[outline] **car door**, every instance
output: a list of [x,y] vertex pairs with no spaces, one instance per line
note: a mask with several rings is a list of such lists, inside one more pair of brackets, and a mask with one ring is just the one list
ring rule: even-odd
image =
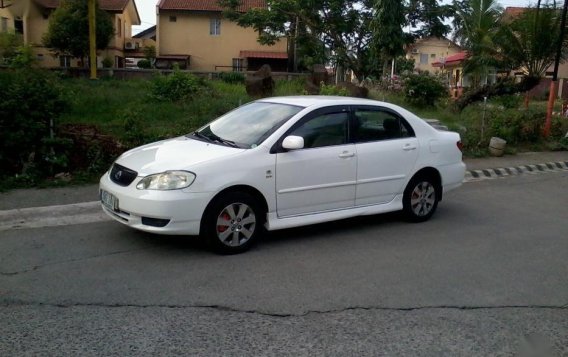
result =
[[358,157],[356,198],[355,206],[390,202],[396,195],[403,192],[405,182],[413,170],[418,157],[418,147],[419,143],[412,128],[404,118],[394,111],[380,106],[358,106],[353,108],[353,126],[352,131]]
[[276,169],[276,185],[277,213],[279,217],[293,216],[353,207],[355,199],[357,158],[354,144],[349,142],[348,136],[350,117],[349,108],[345,106],[335,106],[317,110],[308,114],[297,123],[281,138],[280,142],[287,136],[293,135],[302,137],[304,141],[304,148],[296,150],[286,151],[282,149],[277,150]]

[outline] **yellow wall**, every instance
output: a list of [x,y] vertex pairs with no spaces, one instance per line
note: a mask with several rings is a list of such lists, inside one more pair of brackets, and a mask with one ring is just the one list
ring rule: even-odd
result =
[[[244,28],[226,19],[221,20],[220,35],[210,35],[210,19],[214,17],[220,17],[220,13],[172,12],[161,10],[158,16],[157,23],[157,38],[159,55],[191,55],[189,69],[203,71],[214,71],[216,66],[228,66],[225,68],[217,67],[217,70],[230,70],[233,58],[239,58],[240,50],[287,52],[287,47],[286,39],[282,39],[273,46],[263,46],[257,42],[258,34],[251,28]],[[176,16],[176,22],[170,22],[170,16]]]
[[[431,37],[429,38],[417,40],[413,47],[409,48],[406,57],[411,58],[415,60],[415,68],[424,71],[428,71],[431,73],[435,73],[441,70],[440,69],[432,66],[432,62],[438,61],[441,57],[445,57],[461,52],[461,49],[455,45],[448,39]],[[427,55],[428,64],[421,64],[420,59],[422,54]]]
[[[24,23],[24,32],[23,37],[24,43],[32,46],[38,60],[39,65],[43,67],[58,67],[60,63],[58,57],[42,45],[42,39],[48,28],[49,18],[44,18],[44,14],[51,14],[52,10],[46,10],[39,6],[32,0],[19,0],[9,7],[0,9],[0,17],[4,17],[8,18],[8,25],[10,33],[14,31],[14,17],[22,18]],[[124,13],[118,14],[110,13],[112,21],[115,27],[115,35],[111,40],[107,49],[98,53],[99,65],[104,57],[109,57],[114,60],[115,56],[124,57],[124,43],[126,39],[131,37],[131,32],[132,20],[128,11],[132,4],[129,4]],[[120,34],[116,29],[118,22],[117,18],[121,19],[122,30]],[[77,66],[78,60],[73,58],[71,66]]]

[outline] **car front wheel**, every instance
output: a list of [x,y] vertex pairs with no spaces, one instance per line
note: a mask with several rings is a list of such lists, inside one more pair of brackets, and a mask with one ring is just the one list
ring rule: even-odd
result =
[[439,189],[434,180],[427,176],[417,176],[410,181],[404,193],[403,202],[403,209],[406,216],[411,222],[422,222],[428,220],[434,213],[437,207],[439,199]]
[[243,252],[249,249],[257,239],[263,229],[263,219],[261,211],[258,204],[254,198],[248,194],[240,192],[230,192],[216,199],[206,213],[204,232],[209,245],[217,252],[225,254],[234,254]]

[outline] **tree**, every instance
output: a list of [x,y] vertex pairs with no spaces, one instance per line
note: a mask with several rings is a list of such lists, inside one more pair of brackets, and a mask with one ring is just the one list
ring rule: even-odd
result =
[[[540,78],[544,76],[548,68],[554,63],[558,41],[560,34],[561,12],[554,3],[551,5],[546,3],[543,8],[529,8],[509,24],[501,28],[499,42],[504,62],[509,67],[515,69],[523,69],[528,77]],[[566,59],[566,50],[568,43],[564,38],[562,61]]]
[[386,68],[389,60],[393,60],[398,56],[404,54],[404,50],[405,38],[402,27],[405,22],[404,11],[404,7],[402,2],[398,0],[376,0],[374,4],[374,17],[372,21],[373,43],[373,49],[375,54],[382,55],[384,62],[384,68],[383,72],[386,72]]
[[[88,0],[64,0],[51,16],[49,21],[48,30],[43,39],[44,45],[56,52],[69,55],[83,59],[89,54],[89,36],[88,13]],[[108,13],[100,9],[97,1],[96,10],[96,48],[101,50],[106,48],[114,34],[114,30],[111,18]]]
[[352,70],[356,77],[361,79],[369,75],[375,66],[374,59],[370,54],[369,46],[372,35],[370,27],[372,16],[372,3],[368,0],[267,0],[267,7],[251,9],[244,13],[240,12],[241,0],[221,0],[220,4],[225,8],[224,15],[244,27],[251,27],[259,32],[259,42],[263,44],[274,44],[281,36],[286,36],[298,45],[298,52],[313,61],[327,58],[336,65]]
[[501,20],[502,10],[496,0],[463,0],[454,2],[457,15],[454,24],[456,33],[460,40],[463,47],[468,51],[469,55],[468,59],[464,62],[464,72],[472,76],[474,87],[479,85],[481,79],[487,76],[489,69],[497,67],[499,63],[498,59],[501,55],[498,45],[496,41],[499,30],[502,25]]
[[406,9],[406,20],[408,25],[412,28],[416,28],[416,30],[412,31],[412,35],[420,38],[433,36],[438,38],[446,36],[450,32],[451,27],[443,22],[454,15],[454,8],[450,5],[440,5],[437,0],[410,0]]

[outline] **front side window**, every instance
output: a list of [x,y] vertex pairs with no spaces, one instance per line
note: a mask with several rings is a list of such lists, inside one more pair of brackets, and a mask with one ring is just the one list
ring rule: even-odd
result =
[[118,18],[117,21],[117,36],[120,37],[122,36],[122,23],[120,18]]
[[428,54],[420,54],[420,64],[428,64]]
[[206,126],[200,129],[192,135],[216,143],[245,148],[252,148],[260,144],[278,128],[293,116],[303,109],[303,107],[283,104],[260,102],[255,102],[238,108],[222,116]]
[[321,115],[311,119],[292,131],[289,135],[299,136],[304,139],[304,148],[313,148],[337,145],[341,145],[347,143],[347,139],[349,118],[349,114],[344,112]]
[[388,111],[378,110],[357,109],[354,116],[355,120],[354,129],[354,135],[356,142],[360,143],[365,142],[397,139],[411,137],[415,135],[409,124],[398,116]]
[[210,21],[210,35],[214,35],[216,36],[220,35],[221,29],[221,19],[217,18],[211,18]]

